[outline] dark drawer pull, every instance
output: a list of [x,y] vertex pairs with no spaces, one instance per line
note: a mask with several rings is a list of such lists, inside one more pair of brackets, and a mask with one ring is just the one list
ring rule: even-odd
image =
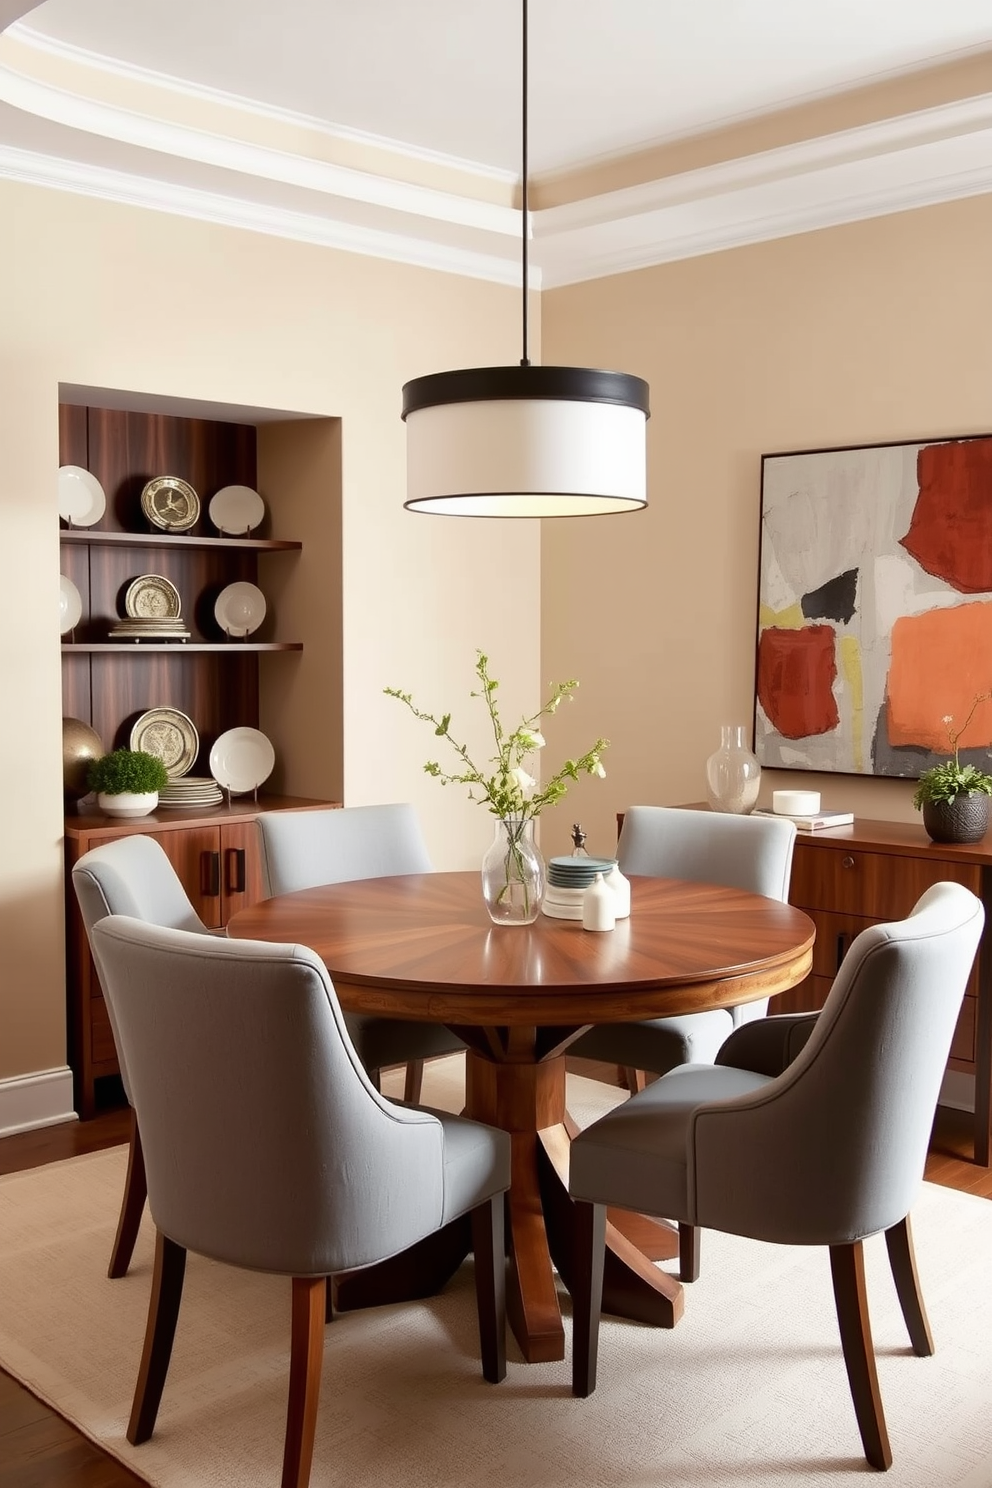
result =
[[200,857],[200,877],[201,893],[208,897],[218,897],[220,893],[220,856],[218,852],[202,851]]
[[246,889],[246,854],[244,849],[234,848],[227,848],[226,853],[226,876],[228,893],[243,893]]
[[842,867],[849,869],[855,867],[855,859],[851,856],[847,855],[842,860]]
[[844,932],[839,932],[836,938],[836,969],[839,969],[852,943],[853,936]]

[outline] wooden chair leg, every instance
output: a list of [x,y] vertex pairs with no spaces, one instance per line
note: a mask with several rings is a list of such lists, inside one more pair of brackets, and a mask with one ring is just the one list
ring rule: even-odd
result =
[[488,1382],[498,1383],[506,1376],[505,1334],[506,1324],[506,1259],[504,1214],[505,1196],[501,1193],[474,1209],[471,1214],[477,1308],[478,1313],[483,1376]]
[[132,1107],[130,1114],[130,1130],[128,1164],[117,1231],[108,1268],[108,1278],[115,1279],[122,1277],[127,1273],[137,1237],[147,1195],[147,1185],[142,1148],[136,1113]]
[[286,1433],[281,1484],[283,1488],[307,1488],[310,1479],[323,1359],[327,1277],[294,1277],[292,1286],[291,1360]]
[[182,1293],[187,1251],[157,1230],[153,1275],[145,1337],[131,1414],[126,1435],[131,1445],[139,1445],[148,1439],[153,1431],[169,1365]]
[[678,1228],[680,1268],[679,1275],[681,1282],[693,1282],[698,1279],[700,1268],[700,1243],[701,1235],[699,1227],[679,1222]]
[[908,1214],[905,1219],[885,1232],[885,1237],[892,1274],[914,1353],[923,1358],[936,1352],[921,1292]]
[[605,1251],[606,1205],[575,1201],[575,1277],[572,1291],[573,1311],[573,1365],[572,1394],[579,1397],[587,1397],[595,1390],[598,1349],[598,1337],[602,1301]]
[[424,1070],[424,1060],[410,1060],[406,1066],[404,1093],[404,1101],[413,1104],[419,1103],[421,1098]]
[[866,1459],[873,1466],[884,1471],[891,1466],[892,1459],[880,1394],[867,1303],[862,1242],[830,1246],[830,1257],[834,1294],[843,1351],[853,1401]]
[[623,1065],[622,1070],[625,1086],[630,1093],[636,1093],[644,1089],[646,1084],[646,1071]]

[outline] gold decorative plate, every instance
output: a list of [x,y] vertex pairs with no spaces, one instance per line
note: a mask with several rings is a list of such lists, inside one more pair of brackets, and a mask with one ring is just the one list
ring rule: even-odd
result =
[[189,483],[176,476],[163,476],[148,481],[141,492],[141,509],[151,524],[165,531],[184,532],[194,526],[200,516],[200,502],[197,493]]
[[177,588],[165,577],[154,574],[147,574],[134,579],[129,585],[125,593],[124,604],[126,615],[133,619],[179,619],[181,615],[181,599]]
[[174,779],[185,775],[191,770],[199,751],[199,736],[191,719],[179,710],[168,708],[150,709],[140,716],[132,728],[130,738],[130,748],[152,754],[162,761],[170,778]]

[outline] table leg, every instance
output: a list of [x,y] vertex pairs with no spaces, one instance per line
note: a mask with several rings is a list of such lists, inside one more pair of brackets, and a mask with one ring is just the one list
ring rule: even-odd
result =
[[563,1055],[541,1062],[494,1062],[470,1049],[466,1057],[466,1115],[510,1132],[512,1144],[512,1176],[508,1204],[511,1268],[507,1293],[508,1319],[527,1362],[545,1362],[564,1358],[564,1333],[546,1229],[538,1161],[538,1129],[564,1119],[565,1063]]

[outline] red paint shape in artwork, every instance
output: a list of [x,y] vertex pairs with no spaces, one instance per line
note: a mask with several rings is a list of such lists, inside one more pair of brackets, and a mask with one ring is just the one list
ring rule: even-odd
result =
[[981,593],[992,589],[992,438],[940,444],[921,448],[916,461],[919,492],[907,535],[900,540],[925,571],[943,580],[961,593]]
[[835,633],[829,625],[816,625],[799,629],[767,628],[759,638],[757,675],[758,699],[770,721],[782,736],[793,739],[825,734],[837,727],[839,716],[832,688],[836,676]]

